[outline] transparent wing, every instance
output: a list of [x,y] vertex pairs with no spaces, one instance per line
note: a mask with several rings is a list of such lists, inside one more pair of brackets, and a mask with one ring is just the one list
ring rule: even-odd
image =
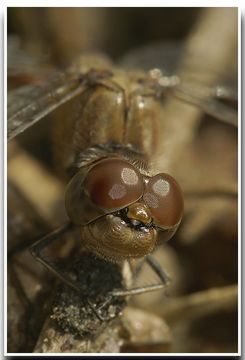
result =
[[52,80],[47,83],[49,84],[31,85],[21,87],[8,93],[7,110],[8,125],[7,132],[8,141],[12,139],[20,133],[24,131],[60,106],[62,104],[70,100],[83,92],[86,87],[82,81],[81,77],[68,75],[64,75]]
[[233,108],[229,103],[237,103],[237,92],[233,89],[222,86],[209,87],[205,87],[204,85],[191,84],[187,84],[183,83],[173,88],[172,94],[176,97],[184,101],[200,108],[207,114],[221,121],[234,126],[237,126],[237,109]]
[[[80,95],[87,87],[86,78],[91,83],[95,79],[111,76],[106,71],[102,71],[94,76],[92,70],[88,76],[90,68],[96,67],[104,69],[108,67],[108,58],[97,53],[90,53],[90,55],[80,57],[74,64],[63,73],[58,69],[53,66],[49,65],[49,61],[48,56],[33,56],[24,51],[21,47],[19,39],[15,37],[8,37],[8,99],[7,103],[8,127],[8,140],[10,140],[36,123],[59,107]],[[75,109],[76,113],[79,110]]]
[[[216,73],[214,75],[211,68],[200,68],[198,65],[198,59],[191,59],[191,66],[185,65],[185,73],[178,74],[178,66],[181,60],[184,50],[183,44],[179,43],[158,43],[158,44],[146,46],[131,51],[122,58],[119,64],[124,67],[129,68],[142,68],[145,70],[150,70],[154,68],[160,69],[167,85],[161,85],[166,87],[166,94],[170,94],[185,102],[189,103],[202,109],[203,112],[221,121],[237,127],[237,84],[236,69],[231,69],[230,74]],[[200,79],[206,80],[211,77],[217,79],[216,83],[211,86],[206,86]],[[173,86],[171,79],[178,79]]]

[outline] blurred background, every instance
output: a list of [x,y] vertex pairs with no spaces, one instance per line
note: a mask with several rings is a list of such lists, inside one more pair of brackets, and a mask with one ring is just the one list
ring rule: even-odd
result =
[[54,62],[63,65],[70,62],[83,51],[94,50],[104,52],[113,58],[113,60],[117,60],[128,51],[133,48],[150,43],[160,41],[181,41],[188,33],[193,25],[197,20],[202,8],[197,8],[79,8],[8,8],[8,34],[14,33],[20,36],[24,48],[32,52],[49,54]]
[[[167,168],[183,187],[185,198],[185,216],[177,234],[167,245],[158,248],[154,254],[170,275],[172,282],[167,291],[138,296],[131,300],[131,305],[147,313],[153,313],[163,321],[172,336],[159,335],[157,345],[147,347],[142,339],[138,339],[137,345],[127,344],[121,351],[142,352],[201,352],[236,352],[238,340],[237,287],[238,256],[237,231],[237,129],[200,112],[193,122],[183,120],[180,124],[183,113],[176,107],[177,126],[170,127],[164,153],[169,155]],[[197,48],[204,38],[205,28],[213,28],[214,37],[224,26],[226,39],[208,38],[205,55],[213,54],[212,45],[217,51],[215,68],[231,77],[236,87],[237,75],[237,9],[171,8],[8,8],[8,51],[14,41],[27,54],[52,67],[56,66],[64,68],[83,52],[90,51],[103,52],[117,63],[126,53],[137,54],[147,45],[167,48],[166,62],[171,65],[182,52],[183,46]],[[40,126],[21,135],[15,143],[10,143],[8,153],[9,162],[8,171],[10,182],[8,193],[8,243],[10,247],[24,239],[30,241],[65,217],[60,206],[65,184],[56,177],[53,164],[50,160],[52,151],[49,141]],[[15,286],[10,284],[10,295],[8,335],[10,352],[32,351],[36,340],[23,337],[26,314],[24,308],[16,298]],[[23,56],[18,62],[20,71],[16,67],[15,55],[8,53],[9,89],[29,82],[30,78],[22,77],[19,84],[12,79],[21,71],[34,73],[37,69],[36,64],[32,69]],[[39,282],[36,290],[29,294],[34,304],[38,304],[41,292],[50,291]],[[151,281],[152,275],[146,267],[138,279],[143,284]],[[147,55],[151,64],[162,62],[150,51]],[[31,323],[37,334],[40,330],[43,319],[36,315],[35,322],[40,321],[40,326]],[[31,261],[25,253],[22,261]],[[201,58],[192,59],[196,66]],[[30,281],[23,275],[23,282]],[[205,59],[199,62],[205,64]]]

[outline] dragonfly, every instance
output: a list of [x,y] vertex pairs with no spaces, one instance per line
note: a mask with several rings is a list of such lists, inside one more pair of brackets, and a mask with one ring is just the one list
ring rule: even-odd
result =
[[[133,259],[145,258],[161,280],[159,283],[139,288],[122,288],[110,290],[110,298],[119,298],[160,289],[168,284],[169,278],[165,271],[152,257],[151,253],[156,247],[167,241],[175,234],[182,220],[184,209],[184,200],[180,185],[171,175],[163,172],[157,173],[147,165],[158,151],[162,135],[158,130],[164,120],[161,115],[165,100],[170,96],[199,108],[205,113],[232,126],[237,126],[237,110],[229,104],[237,102],[237,92],[232,88],[225,85],[206,86],[193,77],[192,72],[185,74],[167,72],[147,60],[157,58],[160,64],[163,58],[162,49],[154,49],[158,53],[156,57],[150,56],[152,49],[148,49],[135,63],[134,54],[125,58],[118,67],[105,57],[93,56],[83,56],[63,73],[52,69],[52,75],[41,81],[33,77],[33,84],[26,85],[10,91],[8,95],[8,141],[14,139],[48,116],[56,116],[55,125],[52,130],[54,156],[67,181],[65,203],[68,219],[67,223],[40,239],[31,246],[33,256],[76,292],[81,293],[82,287],[42,255],[42,250],[68,232],[76,229],[83,248],[90,254],[95,254],[100,260],[110,264],[122,264]],[[107,317],[87,298],[85,302],[100,322],[109,321]],[[134,70],[139,65],[143,65],[143,70]],[[132,66],[132,70],[128,69],[128,64]]]

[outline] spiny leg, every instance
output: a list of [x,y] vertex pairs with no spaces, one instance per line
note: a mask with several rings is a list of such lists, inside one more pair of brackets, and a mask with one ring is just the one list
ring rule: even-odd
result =
[[169,276],[163,268],[158,262],[152,255],[147,255],[146,258],[146,260],[151,267],[161,280],[164,285],[167,286],[171,280]]
[[[169,284],[170,279],[166,272],[163,269],[156,259],[150,255],[147,255],[136,267],[135,273],[138,274],[140,271],[145,260],[161,280],[161,283],[150,285],[145,286],[141,287],[137,287],[129,289],[119,290],[112,291],[110,295],[106,301],[96,309],[98,312],[102,310],[112,299],[114,297],[123,297],[127,296],[143,294],[144,293],[162,289],[163,288]],[[104,321],[108,321],[110,319],[104,318],[103,319]]]
[[33,244],[30,247],[30,251],[34,258],[41,263],[59,278],[63,281],[68,285],[74,289],[77,290],[77,288],[71,280],[61,271],[59,269],[56,265],[52,263],[42,255],[42,250],[51,244],[71,229],[71,223],[68,223],[60,227],[52,232],[39,239]]
[[161,283],[139,287],[132,288],[130,289],[120,290],[116,290],[112,292],[113,297],[114,296],[122,296],[137,295],[161,289],[165,287],[169,284],[170,279],[166,272],[165,272],[161,266],[153,256],[149,255],[147,255],[144,260],[148,263],[155,273],[157,274],[161,281]]
[[[78,284],[71,280],[69,276],[58,268],[56,265],[43,256],[42,251],[43,249],[58,239],[63,235],[72,229],[73,223],[69,222],[62,226],[38,240],[30,247],[30,251],[37,261],[38,261],[51,271],[56,276],[71,288],[77,292],[82,292]],[[105,321],[100,315],[92,303],[86,298],[85,301],[93,312],[100,321]]]
[[92,309],[98,318],[102,321],[108,321],[112,318],[102,316],[101,313],[102,309],[106,306],[112,301],[113,297],[123,297],[127,296],[143,294],[144,293],[162,289],[168,285],[170,281],[170,279],[168,275],[154,257],[148,254],[136,267],[135,273],[138,274],[140,271],[145,261],[146,261],[152,269],[157,275],[160,278],[161,282],[156,284],[139,287],[135,287],[130,289],[118,290],[112,291],[108,296],[107,300],[103,302],[100,306],[97,307],[87,301],[89,305]]
[[[71,223],[68,223],[63,226],[50,233],[33,244],[30,249],[33,256],[46,267],[51,271],[60,279],[64,282],[70,287],[77,292],[81,292],[78,284],[73,281],[63,272],[54,264],[52,263],[42,255],[41,251],[56,240],[62,235],[71,229],[72,225]],[[136,288],[121,290],[116,290],[111,293],[107,301],[97,308],[87,299],[85,300],[88,305],[93,312],[100,321],[108,321],[109,319],[102,316],[100,312],[110,301],[114,296],[122,296],[135,295],[161,289],[167,285],[169,279],[167,275],[155,259],[148,255],[145,259],[149,264],[161,280],[161,283]]]

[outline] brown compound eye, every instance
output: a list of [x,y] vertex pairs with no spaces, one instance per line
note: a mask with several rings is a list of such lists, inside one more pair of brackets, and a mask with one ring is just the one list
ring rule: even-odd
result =
[[180,187],[173,177],[167,174],[161,173],[150,179],[146,186],[143,198],[146,203],[150,209],[153,218],[156,225],[158,225],[160,228],[167,229],[171,228],[179,224],[183,214],[184,204],[182,191]]
[[128,205],[138,200],[143,195],[144,185],[142,176],[131,164],[126,161],[119,159],[108,159],[100,162],[91,169],[85,179],[83,184],[85,192],[87,193],[93,203],[104,209],[117,209]]

